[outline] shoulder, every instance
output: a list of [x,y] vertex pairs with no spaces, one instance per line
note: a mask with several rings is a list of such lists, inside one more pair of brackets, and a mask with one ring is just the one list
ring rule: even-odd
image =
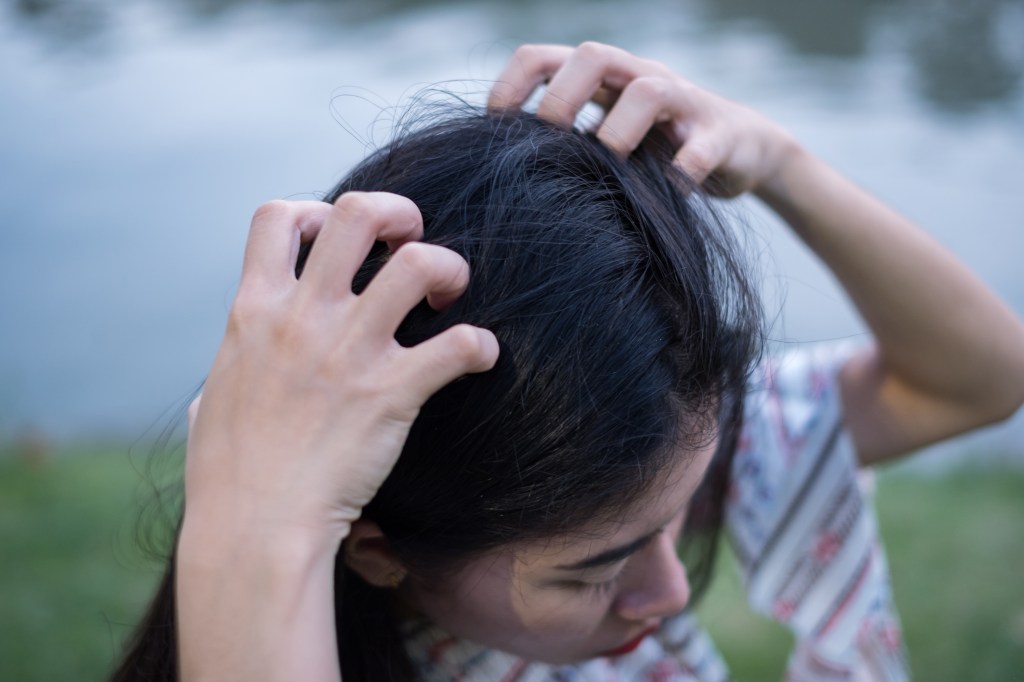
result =
[[838,377],[846,360],[857,353],[859,346],[853,342],[799,347],[765,357],[752,375],[744,412],[744,423],[733,460],[726,516],[730,532],[739,553],[751,557],[762,554],[773,536],[777,536],[782,526],[797,522],[799,517],[816,514],[827,495],[838,486],[848,485],[856,479],[856,458],[852,443],[844,427],[841,398]]
[[855,343],[807,347],[767,358],[757,369],[746,404],[744,429],[735,455],[726,515],[731,542],[743,574],[751,607],[788,626],[798,636],[800,654],[791,660],[791,673],[805,654],[837,663],[837,669],[854,670],[866,665],[857,646],[860,640],[873,643],[869,657],[878,668],[893,671],[893,679],[902,679],[902,652],[897,621],[892,608],[886,564],[869,498],[865,491],[854,443],[845,423],[840,375],[851,358],[859,357],[864,347]]
[[864,345],[852,342],[794,346],[767,356],[755,367],[750,379],[744,414],[744,436],[759,438],[779,447],[796,447],[813,432],[821,427],[823,420],[840,418],[842,410],[839,377],[844,365],[862,349]]

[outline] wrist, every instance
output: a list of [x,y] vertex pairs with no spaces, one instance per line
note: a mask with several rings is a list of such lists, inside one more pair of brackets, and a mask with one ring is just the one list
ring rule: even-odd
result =
[[233,519],[200,515],[193,511],[186,513],[179,538],[175,563],[175,592],[182,680],[214,679],[339,680],[334,624],[334,568],[339,539],[329,534],[301,529],[267,528]]
[[238,561],[253,562],[282,569],[292,566],[297,568],[333,558],[350,529],[350,523],[318,524],[285,523],[259,515],[247,515],[207,509],[194,509],[187,505],[177,544],[179,565],[210,569],[221,565],[230,566]]
[[771,166],[773,170],[764,176],[760,182],[753,188],[753,193],[759,198],[771,206],[776,206],[782,203],[787,203],[798,183],[794,182],[794,178],[813,158],[800,144],[797,140],[787,133],[780,132],[771,152],[771,156],[774,160]]

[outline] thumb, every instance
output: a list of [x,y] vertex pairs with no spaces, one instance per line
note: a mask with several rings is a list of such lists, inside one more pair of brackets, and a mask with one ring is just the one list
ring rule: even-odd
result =
[[676,164],[699,185],[703,183],[708,177],[723,161],[725,156],[722,145],[710,134],[705,133],[695,135],[687,139],[675,157]]

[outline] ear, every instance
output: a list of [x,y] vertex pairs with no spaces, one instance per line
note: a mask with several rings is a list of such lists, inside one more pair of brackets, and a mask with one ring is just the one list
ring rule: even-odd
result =
[[360,519],[352,523],[348,537],[344,541],[343,551],[345,564],[359,575],[368,583],[377,587],[396,589],[408,573],[405,567],[401,564],[378,525],[371,520]]

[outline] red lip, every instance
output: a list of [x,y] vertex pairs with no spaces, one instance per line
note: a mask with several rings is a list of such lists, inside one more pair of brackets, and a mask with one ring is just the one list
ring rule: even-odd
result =
[[622,656],[635,651],[645,638],[657,631],[657,627],[650,627],[645,630],[639,635],[633,639],[614,649],[598,654],[605,657]]

